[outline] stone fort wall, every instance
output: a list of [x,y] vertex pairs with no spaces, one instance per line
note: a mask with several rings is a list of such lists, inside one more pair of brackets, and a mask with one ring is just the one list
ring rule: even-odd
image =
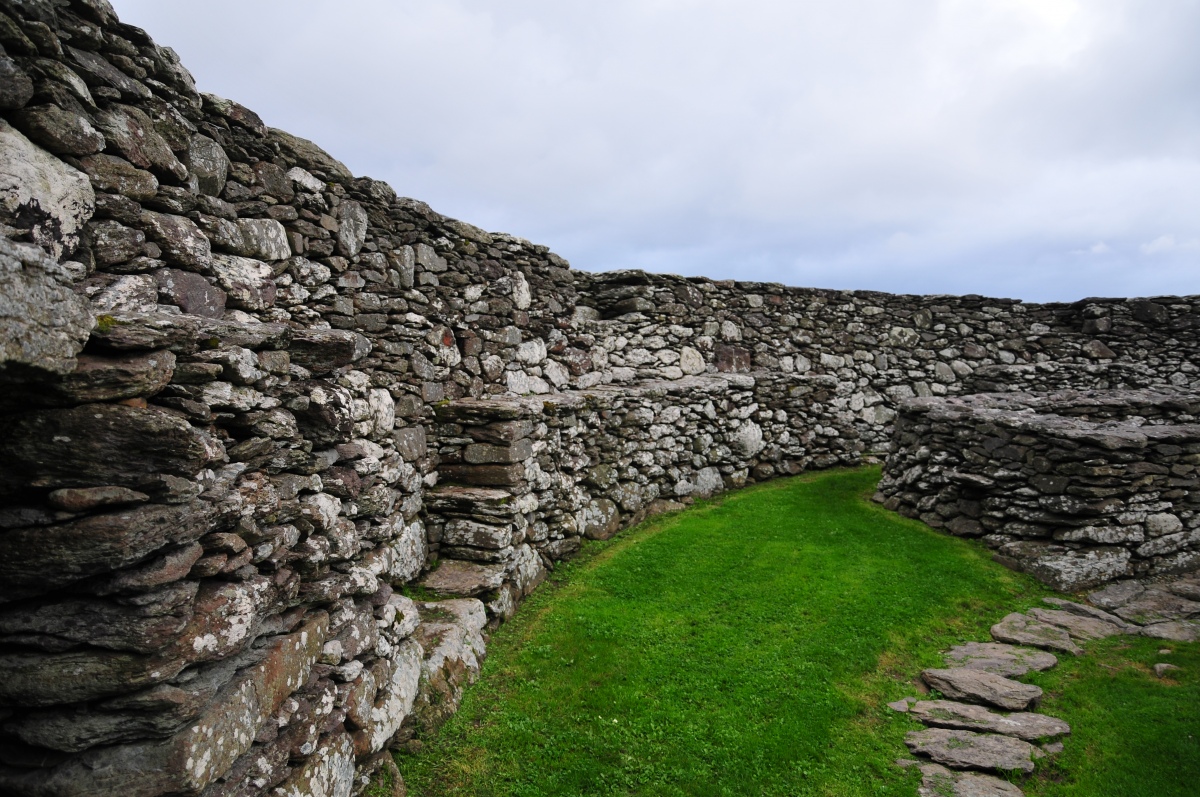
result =
[[1038,305],[974,296],[901,296],[622,272],[583,273],[543,246],[451,219],[373,179],[356,176],[313,143],[267,127],[251,109],[199,91],[174,53],[118,19],[104,0],[0,0],[0,459],[0,795],[346,795],[360,789],[393,747],[438,724],[478,669],[488,627],[511,615],[519,601],[586,538],[603,538],[655,512],[760,479],[887,456],[905,400],[1075,387],[1195,390],[1200,382],[1200,297],[1167,297]]

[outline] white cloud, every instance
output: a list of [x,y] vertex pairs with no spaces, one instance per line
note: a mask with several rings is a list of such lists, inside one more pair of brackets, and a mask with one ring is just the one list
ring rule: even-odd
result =
[[[836,4],[801,0],[616,0],[606,3],[374,0],[209,0],[203,5],[159,0],[114,0],[122,16],[178,50],[202,87],[259,110],[268,123],[314,139],[360,174],[370,174],[450,215],[547,243],[581,268],[633,267],[824,286],[1073,299],[1083,281],[1094,294],[1195,292],[1194,275],[1167,256],[1144,259],[1138,246],[1171,229],[1181,242],[1200,239],[1200,49],[1193,46],[1200,5],[1190,2],[1139,3],[1132,0],[845,0]],[[1074,252],[1089,239],[1111,248],[1083,260]]]
[[1155,255],[1180,252],[1195,252],[1200,251],[1200,240],[1195,239],[1183,241],[1178,241],[1174,235],[1167,234],[1158,237],[1140,246],[1141,252],[1145,255]]

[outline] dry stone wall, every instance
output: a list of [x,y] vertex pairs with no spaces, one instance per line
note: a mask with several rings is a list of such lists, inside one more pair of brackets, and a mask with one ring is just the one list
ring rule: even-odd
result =
[[1037,305],[979,297],[926,297],[802,289],[623,272],[581,273],[545,247],[447,218],[376,180],[357,176],[313,143],[267,126],[251,109],[200,91],[173,51],[119,20],[105,0],[0,0],[0,672],[0,795],[348,795],[361,789],[392,747],[437,727],[478,672],[488,631],[585,539],[604,538],[647,515],[753,481],[886,455],[905,398],[1065,387],[1198,387],[1197,296]]
[[974,395],[950,399],[913,399],[904,404],[896,426],[897,451],[889,458],[878,493],[885,506],[960,536],[982,537],[1008,565],[1030,572],[1059,590],[1076,591],[1120,578],[1158,576],[1200,568],[1200,478],[1196,475],[1200,457],[1200,395],[1193,391],[1161,389],[1134,391],[1064,391],[1035,395],[1016,393]]

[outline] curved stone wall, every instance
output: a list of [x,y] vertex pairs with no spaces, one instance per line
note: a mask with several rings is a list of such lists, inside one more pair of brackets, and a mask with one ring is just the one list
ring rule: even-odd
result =
[[[1198,386],[1197,296],[1037,305],[983,297],[897,296],[620,272],[588,275],[540,245],[450,219],[370,178],[357,177],[315,144],[268,127],[249,108],[199,91],[174,53],[118,19],[105,0],[0,0],[0,573],[0,793],[27,795],[346,795],[363,786],[391,747],[437,725],[478,670],[487,631],[585,538],[603,538],[655,511],[756,480],[886,455],[900,403],[909,398],[1063,386]],[[401,593],[419,583],[443,599],[417,601]]]

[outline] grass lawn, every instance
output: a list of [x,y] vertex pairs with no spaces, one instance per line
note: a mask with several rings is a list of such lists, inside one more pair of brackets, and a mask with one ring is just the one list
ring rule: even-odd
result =
[[[918,776],[891,763],[907,753],[902,736],[919,725],[882,704],[915,693],[914,679],[922,668],[943,665],[938,652],[960,641],[988,639],[988,627],[1006,613],[1039,603],[1045,588],[990,561],[987,549],[890,514],[866,500],[879,476],[877,468],[820,473],[761,485],[647,524],[607,543],[590,545],[573,563],[562,567],[493,637],[481,682],[469,689],[459,713],[418,753],[397,759],[412,795],[518,796],[581,795],[914,795]],[[1036,678],[1047,691],[1046,709],[1078,726],[1064,753],[1023,785],[1029,795],[1196,795],[1200,789],[1200,645],[1174,645],[1171,657],[1155,657],[1161,641],[1123,639],[1089,646],[1098,651]],[[1157,680],[1147,665],[1165,659],[1185,667],[1171,683]]]

